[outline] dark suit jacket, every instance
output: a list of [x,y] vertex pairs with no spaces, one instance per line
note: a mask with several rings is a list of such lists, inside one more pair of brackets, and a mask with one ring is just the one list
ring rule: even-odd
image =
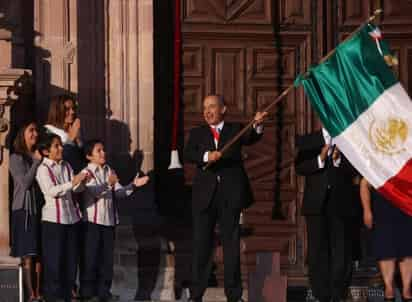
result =
[[[205,151],[212,151],[216,150],[214,139],[209,126],[206,125],[194,128],[190,131],[189,138],[184,151],[184,157],[186,161],[196,164],[197,170],[193,180],[192,193],[193,211],[201,211],[207,208],[214,194],[218,179],[220,177],[220,185],[223,186],[224,197],[232,208],[246,208],[253,202],[252,193],[247,175],[244,169],[241,153],[241,149],[242,145],[250,145],[257,141],[261,136],[253,129],[249,131],[228,150],[219,161],[215,163],[207,169],[203,171],[202,167],[206,164],[203,160]],[[242,129],[242,125],[238,123],[233,123],[225,122],[220,136],[218,151],[233,137]]]
[[297,174],[305,176],[305,187],[302,211],[303,215],[321,215],[324,209],[326,200],[328,200],[330,209],[338,216],[354,216],[358,214],[359,207],[353,183],[353,178],[357,172],[343,155],[341,155],[341,162],[339,167],[334,167],[332,163],[325,165],[325,168],[320,169],[318,163],[318,156],[325,143],[322,132],[319,131],[312,134],[297,138],[296,142],[298,149],[298,153],[295,165]]

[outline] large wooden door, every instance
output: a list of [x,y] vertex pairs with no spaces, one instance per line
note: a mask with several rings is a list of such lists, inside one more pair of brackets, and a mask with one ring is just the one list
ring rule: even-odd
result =
[[[400,63],[397,71],[402,82],[408,90],[412,90],[412,77],[407,76],[412,68],[411,35],[412,21],[412,1],[403,0],[373,1],[337,0],[328,1],[320,0],[184,0],[182,8],[183,40],[184,131],[187,135],[189,129],[203,123],[201,112],[203,96],[212,93],[222,94],[228,103],[228,120],[245,122],[251,119],[255,111],[274,99],[280,92],[293,83],[294,78],[330,50],[379,7],[383,8],[382,26],[385,38],[389,40]],[[244,280],[253,268],[255,259],[255,252],[261,250],[277,250],[281,252],[282,271],[288,275],[288,285],[306,285],[305,252],[306,248],[305,225],[300,209],[303,190],[303,178],[296,176],[293,163],[295,152],[294,138],[298,134],[309,133],[320,126],[305,97],[301,87],[291,93],[271,114],[265,125],[264,139],[256,145],[244,150],[245,162],[255,195],[256,203],[244,213],[244,224],[251,229],[249,236],[243,237],[242,247]],[[186,181],[190,184],[194,167],[185,166]]]
[[[252,118],[255,112],[273,100],[287,87],[292,84],[296,74],[300,73],[317,58],[323,49],[322,26],[315,21],[322,19],[322,1],[316,0],[309,1],[297,0],[280,1],[260,0],[183,0],[183,77],[184,99],[184,122],[185,134],[193,127],[203,123],[202,113],[202,98],[207,94],[216,93],[224,95],[228,108],[227,120],[245,122]],[[303,275],[304,267],[304,222],[300,214],[300,195],[301,190],[294,172],[293,162],[295,150],[294,139],[296,134],[310,131],[314,124],[311,110],[306,102],[302,91],[293,91],[285,100],[270,116],[265,125],[264,139],[256,145],[244,149],[245,162],[255,195],[256,203],[244,213],[244,224],[250,231],[250,235],[243,237],[242,248],[242,270],[246,281],[247,273],[254,269],[255,251],[276,249],[281,251],[281,265],[292,274]],[[190,183],[194,168],[186,165],[186,181]],[[283,219],[271,219],[282,215]]]

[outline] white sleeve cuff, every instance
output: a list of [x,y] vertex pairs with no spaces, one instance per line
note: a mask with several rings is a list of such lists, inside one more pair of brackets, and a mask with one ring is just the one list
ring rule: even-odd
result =
[[261,124],[257,126],[255,125],[253,125],[254,128],[257,134],[262,134],[263,132],[264,127],[263,124]]
[[318,165],[319,169],[320,169],[324,168],[325,164],[325,161],[322,161],[320,155],[317,157],[318,161]]
[[209,151],[206,151],[203,156],[203,160],[204,162],[208,162],[208,157]]
[[74,189],[80,186],[81,183],[80,183],[75,186],[73,185],[72,181],[68,181],[70,182],[63,183],[61,186],[62,191],[69,191]]
[[63,142],[63,145],[70,145],[74,146],[75,144],[76,143],[68,138],[67,139],[67,140]]
[[333,161],[333,163],[335,167],[339,167],[341,163],[341,157],[339,157],[339,158]]

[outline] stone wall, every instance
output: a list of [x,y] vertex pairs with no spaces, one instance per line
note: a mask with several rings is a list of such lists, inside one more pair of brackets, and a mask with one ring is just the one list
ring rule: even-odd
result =
[[[118,173],[122,183],[129,182],[140,170],[147,172],[153,169],[153,97],[153,0],[5,0],[0,3],[0,85],[2,80],[2,67],[32,66],[37,117],[42,121],[46,119],[50,96],[63,93],[75,94],[79,102],[79,111],[84,139],[97,138],[104,139],[109,155],[110,163]],[[116,269],[115,288],[123,293],[131,292],[133,296],[173,297],[173,279],[168,278],[169,282],[164,283],[166,270],[170,275],[171,262],[167,252],[157,231],[161,222],[154,205],[153,187],[149,185],[130,200],[119,204],[122,225],[118,230],[115,257]],[[0,255],[8,254],[8,167],[7,163],[0,166],[1,179],[0,232]],[[159,271],[159,267],[166,268],[148,280],[142,272],[146,270]],[[148,255],[157,260],[145,268],[142,260]],[[3,155],[8,156],[8,149]],[[151,281],[158,285],[153,287]]]
[[97,137],[105,139],[107,147],[120,170],[125,171],[121,177],[126,181],[135,171],[129,167],[132,159],[136,165],[141,165],[146,172],[153,168],[153,109],[152,0],[91,0],[87,1],[69,0],[34,0],[35,62],[36,99],[38,106],[38,115],[44,119],[47,111],[49,95],[70,92],[77,95],[80,105],[80,114],[85,139]]

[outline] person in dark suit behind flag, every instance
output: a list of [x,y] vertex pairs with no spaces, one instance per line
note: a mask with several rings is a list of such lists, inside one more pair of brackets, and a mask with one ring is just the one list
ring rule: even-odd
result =
[[[218,95],[209,95],[203,101],[203,115],[207,124],[191,129],[184,153],[185,161],[196,164],[197,170],[193,180],[192,193],[193,241],[192,272],[191,301],[201,301],[207,285],[213,262],[213,235],[216,222],[219,223],[220,231],[223,245],[225,293],[229,302],[241,301],[242,294],[240,264],[240,233],[239,220],[241,209],[249,207],[252,202],[252,194],[248,178],[244,169],[241,151],[242,145],[250,145],[259,140],[262,135],[262,122],[267,113],[257,112],[255,116],[255,125],[246,133],[223,155],[219,150],[243,128],[240,123],[230,123],[223,120],[226,110],[223,98]],[[207,163],[213,163],[209,168],[203,169]]]
[[313,294],[321,302],[340,301],[344,299],[347,294],[347,289],[350,283],[352,270],[352,234],[355,223],[354,217],[358,214],[358,208],[353,182],[353,178],[357,172],[335,146],[332,138],[326,130],[323,129],[312,134],[298,137],[296,141],[298,152],[295,164],[297,174],[305,176],[305,187],[303,200],[302,213],[306,218],[308,247],[309,278]]

